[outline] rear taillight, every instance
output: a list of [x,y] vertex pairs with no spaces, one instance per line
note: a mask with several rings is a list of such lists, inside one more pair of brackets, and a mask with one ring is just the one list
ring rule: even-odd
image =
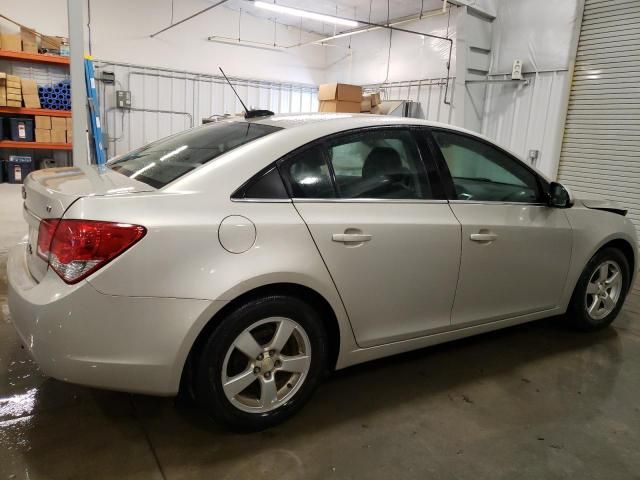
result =
[[118,223],[86,220],[47,219],[40,221],[37,252],[66,283],[73,284],[83,279],[100,268],[132,246],[145,235],[146,229],[142,226]]

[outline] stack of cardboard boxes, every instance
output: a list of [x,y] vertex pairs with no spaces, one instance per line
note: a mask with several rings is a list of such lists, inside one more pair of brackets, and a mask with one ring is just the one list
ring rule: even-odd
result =
[[360,113],[361,109],[362,95],[362,88],[358,86],[346,84],[334,83],[329,84],[323,84],[319,86],[318,96],[319,102],[319,112],[325,112]]
[[0,72],[0,106],[18,107],[22,107],[22,95],[20,77]]
[[335,83],[323,84],[319,86],[318,96],[319,102],[319,112],[326,112],[359,113],[368,113],[377,114],[381,113],[380,108],[381,98],[379,93],[374,93],[363,96],[362,91],[362,87],[354,85]]
[[72,127],[71,118],[43,116],[35,116],[35,138],[36,142],[45,143],[72,143]]

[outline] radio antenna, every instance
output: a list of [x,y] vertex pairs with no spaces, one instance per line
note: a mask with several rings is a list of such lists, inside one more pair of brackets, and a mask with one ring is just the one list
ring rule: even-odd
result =
[[272,111],[266,110],[249,110],[246,106],[239,94],[237,92],[225,73],[219,65],[219,69],[235,95],[240,102],[242,106],[245,111],[245,119],[275,115]]
[[241,98],[224,72],[220,66],[219,65],[219,69],[222,74],[234,93],[237,98],[240,102],[242,106],[245,111],[245,117],[249,112],[249,111]]

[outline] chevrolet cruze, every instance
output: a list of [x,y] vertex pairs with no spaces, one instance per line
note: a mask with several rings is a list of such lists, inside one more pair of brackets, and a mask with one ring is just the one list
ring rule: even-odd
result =
[[470,132],[427,121],[371,115],[299,114],[219,121],[168,137],[97,166],[40,170],[29,175],[23,187],[24,214],[30,235],[9,253],[8,266],[10,313],[21,340],[45,373],[60,380],[102,388],[167,396],[189,390],[212,417],[234,429],[255,430],[269,427],[292,415],[308,400],[325,371],[561,313],[579,330],[595,330],[609,325],[618,314],[636,273],[636,230],[619,205],[601,200],[577,200],[561,184],[550,182],[511,153]]

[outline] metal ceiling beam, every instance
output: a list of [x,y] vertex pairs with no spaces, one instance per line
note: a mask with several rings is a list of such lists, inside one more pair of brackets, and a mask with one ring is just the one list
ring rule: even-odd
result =
[[203,9],[193,14],[158,31],[150,35],[151,38],[154,38],[155,36],[190,20],[210,10],[227,2],[229,0],[221,0],[213,5]]

